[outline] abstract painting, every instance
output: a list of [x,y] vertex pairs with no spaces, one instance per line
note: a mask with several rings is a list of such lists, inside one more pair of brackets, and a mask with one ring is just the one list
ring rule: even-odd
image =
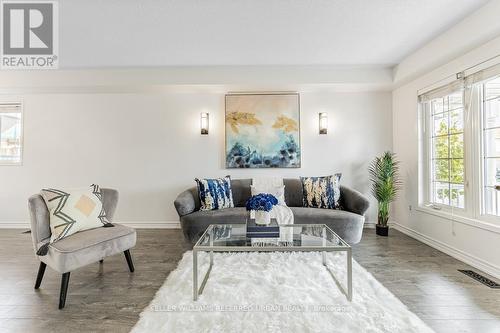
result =
[[300,118],[299,95],[295,93],[282,93],[244,94],[235,93],[226,95],[225,131],[226,135],[226,168],[299,168],[301,164],[300,137]]

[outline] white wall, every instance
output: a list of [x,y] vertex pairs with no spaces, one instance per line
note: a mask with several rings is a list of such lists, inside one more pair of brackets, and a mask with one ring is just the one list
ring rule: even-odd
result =
[[[368,194],[367,166],[372,157],[392,147],[392,131],[391,94],[387,92],[334,93],[330,92],[307,92],[301,94],[301,128],[302,168],[271,170],[224,170],[224,93],[179,93],[155,91],[145,92],[141,90],[137,93],[26,93],[17,97],[24,99],[24,160],[22,166],[0,167],[0,226],[22,226],[28,221],[27,198],[45,186],[60,187],[76,187],[96,182],[102,186],[118,188],[121,195],[116,219],[123,222],[140,223],[158,222],[157,227],[179,219],[173,207],[173,201],[178,193],[194,184],[193,177],[215,177],[229,174],[235,178],[265,175],[292,177],[303,175],[320,175],[343,172],[342,182]],[[328,136],[318,136],[318,112],[329,112],[330,127]],[[210,112],[210,136],[199,135],[199,112]],[[375,220],[375,205],[368,212],[368,220]]]
[[[427,74],[393,91],[393,147],[402,162],[401,169],[405,186],[400,198],[394,206],[395,210],[394,218],[396,222],[396,227],[412,236],[495,276],[500,277],[500,258],[498,254],[498,244],[500,244],[500,225],[487,225],[478,221],[451,220],[431,214],[432,212],[417,209],[418,203],[418,138],[417,121],[418,117],[417,104],[417,91],[439,81],[500,54],[500,37],[499,37],[465,54]],[[424,55],[420,61],[427,62]],[[413,206],[411,211],[408,206]]]
[[476,48],[499,35],[500,33],[500,20],[497,19],[500,12],[500,1],[494,0],[489,2],[440,35],[405,58],[394,69],[394,83],[401,85],[415,79],[444,64]]

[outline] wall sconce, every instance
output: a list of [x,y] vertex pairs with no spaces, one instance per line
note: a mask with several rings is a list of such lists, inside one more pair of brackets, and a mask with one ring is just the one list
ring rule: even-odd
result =
[[327,134],[328,124],[328,118],[327,113],[323,112],[321,113],[319,113],[319,134]]
[[200,121],[201,135],[208,135],[209,133],[209,113],[201,113]]

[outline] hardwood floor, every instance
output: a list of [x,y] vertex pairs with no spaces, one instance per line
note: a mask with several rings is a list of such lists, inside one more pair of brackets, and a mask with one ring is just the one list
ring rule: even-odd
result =
[[[135,273],[129,273],[124,255],[117,255],[106,259],[101,266],[97,263],[71,273],[66,306],[62,311],[57,309],[61,276],[48,267],[39,291],[33,289],[39,263],[33,253],[30,235],[18,230],[0,229],[0,332],[127,332],[135,324],[142,309],[147,305],[189,246],[184,243],[180,230],[139,230],[137,246],[131,251],[135,266]],[[490,289],[462,274],[456,270],[470,267],[426,245],[393,230],[388,238],[374,236],[374,229],[365,229],[363,239],[353,250],[354,258],[415,313],[438,332],[500,332],[500,290]]]
[[390,230],[390,238],[376,236],[374,229],[365,229],[362,242],[353,248],[353,257],[380,282],[395,295],[412,311],[437,332],[472,332],[477,333],[500,332],[500,289],[491,289],[456,270],[459,269],[472,269],[479,271],[441,252],[395,230]]

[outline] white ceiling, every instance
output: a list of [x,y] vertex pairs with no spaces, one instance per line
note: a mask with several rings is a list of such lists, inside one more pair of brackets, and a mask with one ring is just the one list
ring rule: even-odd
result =
[[114,67],[137,66],[245,65],[375,65],[392,66],[487,2],[487,0],[249,0],[141,0],[59,0],[60,14],[60,64],[62,68]]

